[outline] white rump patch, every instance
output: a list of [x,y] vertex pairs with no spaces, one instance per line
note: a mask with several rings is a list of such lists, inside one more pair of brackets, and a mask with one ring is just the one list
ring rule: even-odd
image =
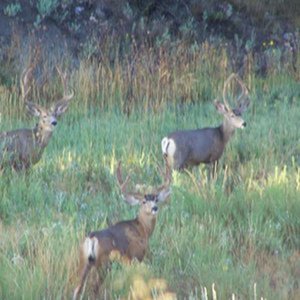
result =
[[161,146],[163,155],[166,155],[167,153],[167,148],[169,140],[167,137],[164,137],[161,142]]
[[173,159],[176,149],[176,145],[174,140],[173,139],[169,139],[169,142],[167,148],[167,152],[168,156],[172,157]]
[[173,139],[170,139],[166,137],[164,137],[161,142],[161,144],[163,155],[166,155],[167,157],[168,162],[170,166],[173,166],[174,160],[174,156],[176,149],[176,145]]
[[175,153],[176,147],[176,145],[173,139],[170,139],[166,137],[164,137],[161,142],[162,151],[164,155],[171,156],[173,157]]
[[95,260],[97,259],[98,249],[98,241],[96,237],[91,238],[87,237],[84,242],[83,245],[83,251],[84,259],[88,261],[89,261],[89,259]]

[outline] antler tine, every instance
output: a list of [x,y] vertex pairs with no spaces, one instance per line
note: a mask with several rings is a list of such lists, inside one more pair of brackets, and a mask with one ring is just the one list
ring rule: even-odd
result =
[[130,174],[129,176],[128,174],[124,182],[122,178],[121,165],[121,161],[118,162],[117,172],[117,176],[118,184],[121,190],[123,198],[127,203],[131,205],[135,205],[139,204],[144,197],[142,194],[138,193],[127,193],[126,191],[126,187],[128,182],[130,178]]
[[125,193],[126,187],[128,182],[130,178],[130,174],[129,176],[128,174],[126,178],[124,182],[122,178],[121,165],[121,161],[118,162],[117,173],[117,177],[118,183],[120,187],[122,193]]
[[223,102],[227,110],[230,110],[230,107],[226,99],[226,94],[229,83],[232,81],[235,76],[235,73],[232,73],[226,80],[224,83],[223,88]]
[[235,79],[241,88],[241,92],[236,101],[237,102],[239,106],[238,110],[242,112],[249,104],[249,99],[248,97],[249,93],[248,89],[245,84],[241,79],[236,73],[232,73],[227,79],[224,84],[223,91],[223,97],[224,105],[227,107],[225,108],[229,108],[229,106],[227,102],[226,97],[227,88],[231,80]]
[[27,97],[31,89],[31,87],[29,85],[29,76],[30,76],[33,69],[33,67],[31,66],[23,70],[20,81],[21,95],[22,99],[24,102],[27,101]]
[[163,178],[163,184],[156,189],[156,192],[160,192],[160,191],[169,187],[171,183],[171,169],[167,162],[167,158],[165,157],[163,157],[165,164],[165,171],[164,173],[159,165],[158,164],[158,168],[160,173]]
[[163,179],[164,177],[164,181],[162,185],[156,189],[155,193],[157,194],[158,200],[160,202],[164,202],[169,196],[171,192],[170,186],[171,182],[171,169],[167,162],[167,158],[165,157],[164,156],[165,168],[165,174],[163,174],[161,169],[159,166],[160,174],[161,172]]
[[56,68],[56,69],[61,79],[63,87],[63,98],[59,101],[68,101],[72,99],[74,95],[74,91],[72,90],[70,94],[67,94],[68,87],[67,86],[67,73],[62,71],[57,65]]
[[237,74],[235,77],[240,86],[242,90],[242,91],[237,100],[237,102],[240,102],[242,98],[248,97],[249,93],[249,91],[245,84]]

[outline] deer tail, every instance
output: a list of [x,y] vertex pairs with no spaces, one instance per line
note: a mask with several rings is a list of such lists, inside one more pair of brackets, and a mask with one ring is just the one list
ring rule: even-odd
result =
[[93,263],[97,260],[98,251],[99,247],[99,243],[97,238],[95,237],[87,237],[84,242],[83,245],[83,257],[86,262]]
[[161,142],[161,146],[163,155],[166,156],[168,155],[168,147],[170,142],[168,137],[164,137]]
[[164,137],[161,142],[162,151],[164,156],[169,157],[173,157],[175,153],[176,149],[176,144],[174,140],[172,138]]

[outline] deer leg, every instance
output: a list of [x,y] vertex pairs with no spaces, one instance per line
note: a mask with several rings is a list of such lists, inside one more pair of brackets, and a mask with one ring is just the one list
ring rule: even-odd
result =
[[95,273],[96,273],[95,276],[93,284],[93,297],[94,295],[93,299],[98,299],[99,289],[99,288],[101,284],[101,274],[100,274],[101,272],[98,268]]
[[99,299],[99,291],[102,283],[105,277],[106,271],[106,269],[102,267],[98,268],[97,269],[96,274],[93,286],[93,289],[94,299]]
[[80,294],[82,290],[84,284],[86,280],[88,274],[91,269],[92,265],[89,263],[87,263],[84,267],[84,268],[81,275],[80,283],[76,288],[74,292],[73,299],[74,300],[78,299],[77,298]]

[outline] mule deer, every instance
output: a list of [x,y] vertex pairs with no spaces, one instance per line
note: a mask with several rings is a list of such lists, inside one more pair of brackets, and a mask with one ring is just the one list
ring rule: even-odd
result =
[[[250,102],[248,96],[248,90],[243,82],[236,74],[231,74],[225,82],[223,89],[223,103],[215,100],[214,104],[217,111],[224,116],[223,122],[220,126],[191,130],[176,131],[163,138],[161,142],[162,151],[167,160],[170,167],[177,170],[181,170],[189,166],[199,165],[201,163],[206,163],[206,164],[218,161],[222,154],[226,145],[234,133],[236,128],[243,128],[246,126],[246,122],[242,119],[241,115],[247,108]],[[226,94],[229,83],[234,79],[237,81],[241,88],[241,93],[237,99],[238,105],[234,110],[230,108],[226,99]]]
[[[163,202],[170,194],[170,171],[166,163],[166,171],[164,183],[161,187],[157,188],[153,193],[145,195],[138,193],[126,193],[126,187],[129,179],[128,175],[124,182],[121,173],[121,166],[120,161],[117,170],[117,178],[122,194],[124,200],[131,205],[140,205],[138,216],[132,220],[122,221],[103,230],[89,233],[81,246],[80,267],[81,278],[79,283],[74,292],[73,299],[77,299],[78,295],[80,294],[89,272],[92,267],[96,267],[100,273],[100,281],[114,256],[119,256],[124,261],[130,262],[133,258],[142,261],[145,255],[148,245],[149,239],[154,229],[156,221],[156,215],[158,211],[158,203]],[[97,284],[95,291],[96,294],[100,284]]]
[[32,73],[32,68],[30,67],[23,72],[20,82],[21,88],[21,97],[27,109],[32,116],[40,117],[36,126],[32,129],[23,129],[25,128],[0,133],[0,169],[11,167],[16,171],[29,169],[28,168],[32,165],[37,163],[40,159],[45,148],[48,144],[54,129],[57,123],[57,118],[63,114],[67,109],[70,101],[74,94],[73,92],[67,94],[67,86],[66,73],[63,73],[58,67],[57,69],[63,85],[64,93],[62,99],[58,101],[49,109],[40,106],[27,100],[30,89],[29,84],[29,78]]

